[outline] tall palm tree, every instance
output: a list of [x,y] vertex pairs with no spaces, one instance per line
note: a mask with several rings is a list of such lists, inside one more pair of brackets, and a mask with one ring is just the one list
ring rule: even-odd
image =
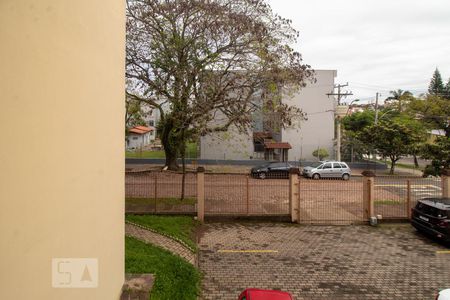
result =
[[390,91],[390,94],[392,94],[392,96],[388,97],[387,100],[397,100],[398,102],[398,109],[400,113],[402,110],[402,101],[405,97],[412,96],[412,93],[409,91],[405,91],[401,89],[397,89],[397,90]]

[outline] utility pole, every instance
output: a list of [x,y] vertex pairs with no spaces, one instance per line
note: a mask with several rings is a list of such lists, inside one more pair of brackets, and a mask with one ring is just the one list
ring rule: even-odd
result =
[[[335,109],[336,125],[337,125],[336,132],[336,160],[339,161],[341,160],[341,121],[340,119],[342,116],[337,115]],[[326,94],[329,96],[337,96],[337,105],[340,106],[341,104],[341,98],[353,95],[353,93],[351,92],[347,92],[343,93],[341,92],[341,88],[346,87],[348,86],[348,82],[345,84],[339,84],[334,86],[334,89],[338,88],[337,89],[337,93],[333,92]]]
[[337,96],[337,104],[340,105],[341,98],[344,97],[353,95],[353,93],[351,92],[347,92],[343,93],[341,92],[341,88],[346,87],[350,84],[347,83],[345,84],[339,84],[334,86],[334,89],[338,89],[337,93],[334,92],[334,91],[330,93],[327,93],[328,96]]
[[378,104],[379,94],[377,91],[376,95],[375,110],[375,126],[378,122]]

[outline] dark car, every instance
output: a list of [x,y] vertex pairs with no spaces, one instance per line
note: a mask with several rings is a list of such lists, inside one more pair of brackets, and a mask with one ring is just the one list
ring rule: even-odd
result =
[[412,209],[412,218],[411,223],[416,229],[422,232],[438,238],[446,242],[450,242],[450,198],[425,198],[418,201],[416,207]]
[[251,176],[255,178],[265,179],[266,178],[289,178],[289,175],[290,169],[294,168],[293,166],[286,162],[271,162],[273,163],[269,163],[259,166],[255,167],[251,169]]

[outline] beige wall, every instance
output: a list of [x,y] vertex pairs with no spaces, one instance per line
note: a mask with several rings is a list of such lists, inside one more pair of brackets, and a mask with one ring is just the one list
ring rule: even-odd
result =
[[[123,102],[124,80],[124,1],[99,1],[0,0],[0,125],[2,129],[0,153],[0,237],[0,299],[118,299],[123,282],[124,240],[123,214],[124,210],[124,158]],[[91,289],[53,289],[51,283],[51,260],[58,257],[99,258],[99,287]]]

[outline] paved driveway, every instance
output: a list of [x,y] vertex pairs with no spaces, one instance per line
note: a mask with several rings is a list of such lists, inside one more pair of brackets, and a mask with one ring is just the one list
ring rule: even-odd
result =
[[400,225],[388,225],[375,228],[367,226],[303,226],[280,224],[260,224],[213,223],[204,225],[199,244],[199,265],[204,274],[202,285],[204,299],[237,299],[238,293],[247,287],[253,287],[285,290],[291,292],[296,300],[301,299],[434,299],[434,293],[441,288],[450,287],[450,256],[449,249],[433,242],[415,232],[408,224]]

